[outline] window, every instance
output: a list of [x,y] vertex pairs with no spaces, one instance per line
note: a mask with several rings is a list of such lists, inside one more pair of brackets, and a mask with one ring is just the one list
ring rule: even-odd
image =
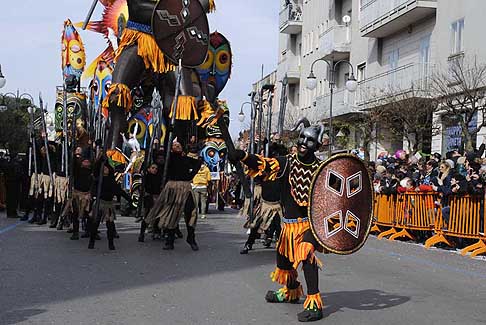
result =
[[456,21],[451,24],[451,55],[459,54],[463,52],[464,50],[464,39],[463,41],[464,33],[464,18],[463,18]]
[[366,79],[366,63],[362,63],[357,66],[357,80],[358,82],[362,81]]

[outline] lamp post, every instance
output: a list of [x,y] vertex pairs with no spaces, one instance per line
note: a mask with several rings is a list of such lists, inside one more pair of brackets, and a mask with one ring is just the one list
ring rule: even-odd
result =
[[4,87],[6,83],[6,79],[2,73],[1,68],[1,64],[0,67],[0,88],[3,88]]
[[[5,101],[6,97],[9,96],[13,97],[15,101],[16,107],[18,109],[20,105],[20,101],[23,99],[27,99],[30,101],[30,105],[34,105],[34,100],[31,94],[25,93],[20,94],[20,93],[18,89],[16,93],[8,92],[0,95],[3,97],[2,102],[1,104],[0,102],[0,110],[4,110],[8,108],[7,107]],[[7,81],[4,81],[4,85],[5,83]],[[2,79],[5,80],[5,78]],[[0,73],[1,75],[1,70]],[[1,76],[0,79],[1,81]]]
[[351,74],[346,82],[346,89],[351,92],[355,92],[357,88],[358,84],[356,79],[354,76],[354,69],[352,65],[349,61],[345,60],[341,60],[334,63],[325,59],[321,58],[316,60],[312,63],[310,73],[307,78],[306,85],[309,90],[315,89],[317,85],[317,80],[313,72],[314,65],[319,61],[325,62],[329,67],[329,75],[328,79],[330,91],[330,100],[329,123],[329,143],[328,154],[329,158],[332,154],[333,140],[333,128],[332,121],[333,115],[332,111],[333,105],[333,94],[336,83],[336,69],[340,63],[344,63],[348,65],[351,69]]

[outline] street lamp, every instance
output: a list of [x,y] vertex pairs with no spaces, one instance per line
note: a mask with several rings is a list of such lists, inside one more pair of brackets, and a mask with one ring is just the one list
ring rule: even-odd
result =
[[3,88],[4,87],[6,83],[6,79],[2,73],[1,68],[1,64],[0,67],[0,88]]
[[244,105],[248,104],[250,105],[253,103],[246,101],[248,102],[243,102],[241,106],[240,111],[238,115],[238,120],[242,123],[244,122],[245,118],[246,117],[244,111],[243,113],[243,109]]
[[329,67],[329,76],[328,80],[330,89],[330,101],[329,124],[329,143],[328,154],[329,158],[332,154],[333,140],[333,129],[332,120],[333,116],[332,112],[333,100],[333,94],[334,88],[336,84],[336,69],[339,64],[344,63],[348,65],[351,69],[351,74],[346,82],[346,89],[351,92],[355,92],[357,88],[358,84],[357,80],[354,76],[354,68],[350,62],[346,60],[341,60],[334,63],[325,59],[321,58],[314,61],[311,66],[310,73],[306,81],[306,85],[309,90],[314,90],[317,85],[317,79],[313,72],[314,65],[319,61],[325,62]]

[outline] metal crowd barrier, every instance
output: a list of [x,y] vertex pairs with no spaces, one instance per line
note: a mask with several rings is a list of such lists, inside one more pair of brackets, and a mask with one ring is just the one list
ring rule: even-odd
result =
[[450,212],[448,221],[443,217],[442,206],[436,204],[439,198],[437,193],[408,192],[403,194],[391,195],[379,194],[375,196],[374,209],[374,224],[371,231],[377,233],[378,239],[386,238],[393,240],[400,238],[406,238],[416,241],[414,231],[423,231],[433,233],[431,237],[426,240],[425,244],[426,248],[442,243],[454,248],[454,244],[449,237],[476,239],[477,242],[462,249],[461,254],[465,255],[470,251],[472,257],[486,253],[486,239],[484,228],[486,221],[486,215],[484,209],[484,198],[479,196],[450,196],[449,201]]

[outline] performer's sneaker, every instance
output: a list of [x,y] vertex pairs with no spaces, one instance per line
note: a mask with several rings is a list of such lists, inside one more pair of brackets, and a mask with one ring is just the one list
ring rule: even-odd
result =
[[252,245],[247,244],[246,243],[244,247],[240,252],[240,254],[248,254],[249,251],[252,250]]
[[288,300],[284,288],[282,288],[277,291],[268,291],[265,297],[265,298],[268,303],[298,303],[300,299],[301,298],[297,298],[292,300]]
[[271,248],[272,239],[270,238],[266,238],[263,244],[263,246],[266,248]]
[[299,323],[300,322],[310,322],[317,321],[323,318],[322,310],[320,309],[307,309],[297,314]]
[[187,241],[187,242],[190,246],[193,251],[198,251],[199,249],[199,248],[196,242],[195,241],[191,242]]

